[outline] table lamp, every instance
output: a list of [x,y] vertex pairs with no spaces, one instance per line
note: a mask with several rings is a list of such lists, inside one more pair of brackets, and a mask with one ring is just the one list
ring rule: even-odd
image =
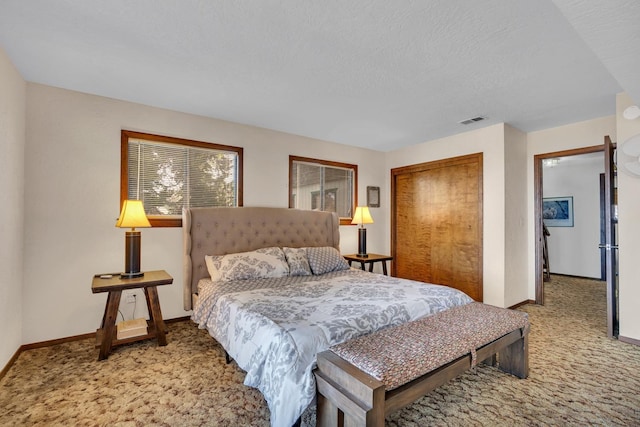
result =
[[135,228],[151,227],[145,213],[142,201],[138,200],[125,200],[123,204],[121,213],[116,223],[116,227],[123,228],[131,228],[131,230],[126,232],[125,249],[125,271],[121,274],[121,278],[131,278],[140,277],[144,275],[140,270],[140,257],[141,235],[140,231],[136,231]]
[[360,224],[360,228],[358,230],[358,257],[368,257],[366,250],[366,229],[363,224],[372,224],[373,220],[368,207],[357,206],[351,224]]

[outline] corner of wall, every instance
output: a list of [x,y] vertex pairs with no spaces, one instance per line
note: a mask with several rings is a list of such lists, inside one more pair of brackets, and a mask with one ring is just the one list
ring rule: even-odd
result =
[[[640,287],[638,287],[638,277],[640,277],[640,265],[637,261],[637,255],[640,250],[640,224],[637,220],[640,216],[640,200],[637,196],[640,191],[640,178],[621,173],[618,176],[618,201],[619,219],[618,223],[619,251],[619,335],[629,342],[640,339],[640,313],[638,309],[640,298]],[[617,95],[616,103],[617,117],[616,126],[618,147],[622,147],[627,139],[640,133],[640,118],[629,120],[625,119],[622,114],[627,107],[640,104],[640,100],[633,100],[628,94],[622,93]]]
[[26,141],[26,83],[5,52],[0,47],[0,116],[4,118],[0,123],[0,192],[3,196],[3,202],[0,206],[0,222],[2,229],[0,243],[0,284],[0,339],[0,369],[7,364],[22,344],[22,312],[24,221],[24,157]]
[[525,133],[509,125],[505,125],[504,152],[505,190],[505,266],[504,307],[512,306],[528,299],[528,283],[527,278],[528,268],[527,234],[528,215],[527,210],[527,138]]

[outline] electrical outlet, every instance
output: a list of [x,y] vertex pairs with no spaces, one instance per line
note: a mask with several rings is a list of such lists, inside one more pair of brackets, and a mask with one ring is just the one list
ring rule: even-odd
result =
[[125,298],[125,302],[128,304],[132,304],[136,302],[136,295],[133,293],[129,293],[131,294],[126,294]]

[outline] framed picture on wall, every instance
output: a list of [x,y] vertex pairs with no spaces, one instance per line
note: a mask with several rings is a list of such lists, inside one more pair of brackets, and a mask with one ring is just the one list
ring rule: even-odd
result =
[[543,198],[542,214],[544,223],[547,227],[574,227],[573,197],[571,196],[565,197]]
[[367,206],[372,207],[380,207],[380,188],[378,187],[371,186],[367,186]]

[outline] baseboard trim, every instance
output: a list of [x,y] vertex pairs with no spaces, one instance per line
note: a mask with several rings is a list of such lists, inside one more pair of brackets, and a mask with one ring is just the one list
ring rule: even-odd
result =
[[575,275],[565,274],[559,273],[555,273],[551,272],[550,275],[560,276],[565,277],[582,279],[598,281],[604,281],[604,280],[600,278],[590,277]]
[[640,346],[640,340],[622,336],[619,336],[618,339],[620,341],[630,344],[638,346]]
[[[64,343],[83,340],[86,339],[95,339],[96,333],[92,333],[82,334],[73,336],[50,340],[21,345],[6,365],[0,372],[0,381],[3,378],[13,365],[23,351],[34,349],[47,347]],[[165,323],[175,323],[190,320],[190,316],[185,316],[166,320]]]
[[535,304],[535,301],[529,299],[508,307],[510,309],[515,309],[528,304]]
[[18,358],[22,351],[22,347],[21,347],[16,350],[16,351],[12,357],[8,362],[4,368],[0,372],[0,380],[2,380],[7,373]]
[[56,339],[38,342],[27,344],[22,345],[21,348],[22,351],[40,348],[47,347],[64,343],[82,340],[91,338],[95,339],[95,332],[89,333]]
[[186,321],[190,320],[192,318],[189,316],[185,316],[183,317],[174,318],[166,320],[165,319],[165,323],[175,323],[179,322]]

